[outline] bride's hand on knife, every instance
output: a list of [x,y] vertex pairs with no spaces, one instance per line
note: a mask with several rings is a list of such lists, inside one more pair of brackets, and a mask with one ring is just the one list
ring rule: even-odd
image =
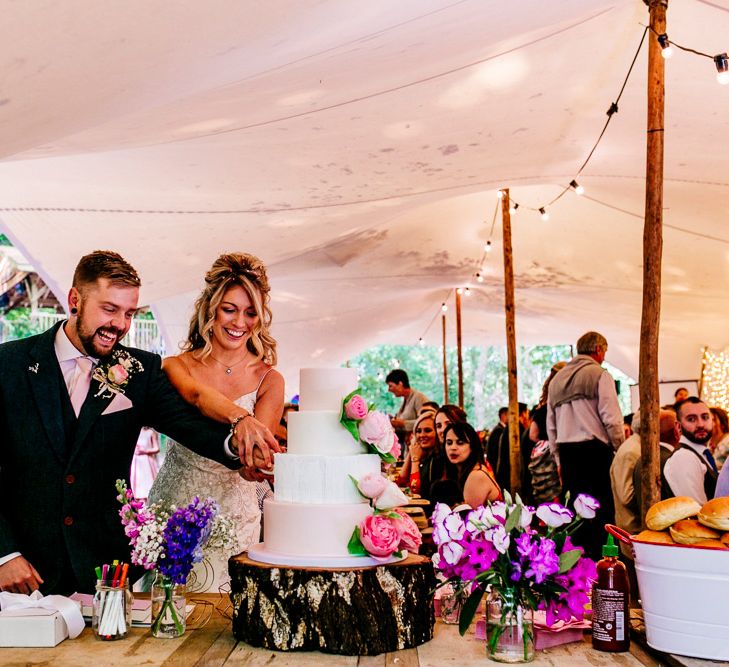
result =
[[273,464],[273,452],[281,452],[280,446],[268,428],[248,413],[235,424],[233,434],[233,443],[237,448],[240,460],[246,468],[259,468],[265,470],[272,468]]

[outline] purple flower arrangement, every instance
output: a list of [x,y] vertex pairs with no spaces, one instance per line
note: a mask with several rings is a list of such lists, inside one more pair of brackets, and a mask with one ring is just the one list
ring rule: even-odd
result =
[[157,569],[175,584],[184,584],[194,564],[203,560],[203,547],[233,549],[235,540],[232,521],[220,515],[218,505],[212,498],[202,499],[194,497],[189,505],[179,508],[156,505],[146,506],[144,502],[136,499],[124,480],[117,480],[118,499],[122,506],[119,512],[126,535],[130,538],[131,562],[148,570]]
[[570,536],[583,520],[593,519],[599,505],[594,498],[581,494],[574,500],[574,512],[556,502],[535,507],[525,506],[517,494],[515,501],[505,492],[505,502],[498,502],[467,512],[453,512],[447,505],[437,504],[433,514],[433,540],[439,548],[432,561],[448,583],[470,587],[471,592],[461,611],[460,624],[461,635],[465,633],[487,588],[500,598],[504,614],[513,613],[516,608],[545,610],[548,624],[561,620],[582,619],[590,588],[596,576],[595,563],[583,555],[583,549],[572,544]]

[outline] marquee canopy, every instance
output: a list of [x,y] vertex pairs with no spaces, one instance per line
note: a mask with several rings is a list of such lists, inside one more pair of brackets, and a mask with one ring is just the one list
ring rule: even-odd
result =
[[[571,343],[588,328],[602,331],[610,341],[608,360],[636,378],[641,300],[647,50],[644,44],[610,127],[579,179],[585,196],[569,191],[551,207],[548,223],[534,210],[552,200],[574,178],[598,136],[625,77],[649,17],[641,0],[521,0],[375,0],[365,3],[343,0],[195,1],[2,1],[0,120],[0,226],[25,253],[63,302],[77,257],[98,247],[118,250],[138,268],[144,280],[142,302],[152,305],[171,342],[181,338],[205,270],[221,251],[243,250],[257,254],[269,265],[281,368],[292,383],[300,366],[337,364],[377,342],[440,344],[439,308],[457,286],[471,284],[472,296],[464,301],[465,344],[504,344],[500,220],[491,232],[498,187],[508,187],[520,207],[513,220],[518,344]],[[727,112],[729,87],[717,85],[713,60],[680,51],[666,65],[665,235],[660,368],[664,380],[698,377],[701,346],[724,347],[729,341],[726,287],[729,269]],[[712,55],[729,49],[729,5],[718,0],[671,0],[668,11],[669,39]],[[484,244],[491,238],[494,250],[483,263],[484,283],[475,282]]]

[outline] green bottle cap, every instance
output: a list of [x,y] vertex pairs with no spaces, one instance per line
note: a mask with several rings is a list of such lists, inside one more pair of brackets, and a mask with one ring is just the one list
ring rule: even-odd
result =
[[619,553],[618,545],[615,545],[614,539],[612,534],[608,534],[607,540],[606,544],[602,547],[602,555],[605,557],[617,557]]

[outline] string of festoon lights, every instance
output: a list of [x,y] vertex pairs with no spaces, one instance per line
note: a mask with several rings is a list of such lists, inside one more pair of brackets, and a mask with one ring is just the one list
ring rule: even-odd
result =
[[717,406],[729,411],[729,351],[713,351],[706,348],[703,353],[702,372],[701,397],[708,405]]
[[[579,183],[578,179],[590,161],[602,139],[613,117],[619,110],[618,105],[649,31],[654,35],[661,47],[664,59],[672,58],[675,49],[713,60],[717,72],[716,77],[719,84],[724,85],[729,84],[729,56],[724,52],[713,56],[698,50],[683,46],[669,39],[667,33],[659,34],[649,26],[644,26],[640,41],[617,96],[606,112],[607,118],[596,140],[587,156],[567,185],[553,198],[549,201],[537,206],[530,206],[517,202],[511,195],[509,199],[510,216],[515,216],[519,210],[538,212],[543,222],[550,220],[550,208],[569,191],[578,197],[585,194],[585,187]],[[478,268],[471,277],[478,283],[484,283],[484,264],[494,247],[494,233],[497,214],[505,194],[502,190],[497,190],[497,202],[487,240],[483,246],[480,258],[475,264]],[[467,296],[471,294],[471,287],[465,286],[449,290],[441,305],[418,340],[419,345],[424,345],[424,339],[438,316],[448,310],[447,302],[456,291]],[[726,400],[729,404],[729,395]],[[729,355],[727,363],[729,367]]]

